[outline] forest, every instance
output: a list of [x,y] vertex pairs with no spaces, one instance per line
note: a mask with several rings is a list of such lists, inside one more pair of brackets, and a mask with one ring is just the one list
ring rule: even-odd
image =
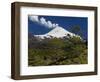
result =
[[54,38],[56,37],[46,38],[46,37],[43,39],[38,38],[31,34],[28,34],[28,66],[43,66],[58,65],[72,65],[83,64],[87,64],[88,62],[87,45],[87,41],[85,41],[78,37],[72,36],[74,37],[66,36],[62,38]]

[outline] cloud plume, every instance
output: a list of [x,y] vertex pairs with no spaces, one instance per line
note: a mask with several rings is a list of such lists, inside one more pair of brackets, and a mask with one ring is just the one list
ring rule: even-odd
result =
[[34,22],[39,22],[39,20],[38,16],[29,16],[29,19]]
[[29,19],[34,22],[36,22],[42,25],[43,25],[48,28],[54,28],[58,26],[59,25],[51,22],[53,21],[47,20],[43,17],[39,18],[38,16],[31,16],[33,15],[29,16]]

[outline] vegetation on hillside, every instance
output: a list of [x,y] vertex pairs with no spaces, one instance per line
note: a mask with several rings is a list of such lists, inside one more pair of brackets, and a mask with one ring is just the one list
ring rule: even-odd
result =
[[87,64],[88,62],[87,57],[88,59],[87,50],[87,43],[83,41],[83,40],[78,37],[72,36],[74,37],[71,37],[67,38],[69,37],[57,38],[51,38],[53,37],[49,38],[40,39],[38,38],[33,36],[29,36],[28,41],[28,65],[31,66],[41,66],[56,65],[65,65],[80,64]]

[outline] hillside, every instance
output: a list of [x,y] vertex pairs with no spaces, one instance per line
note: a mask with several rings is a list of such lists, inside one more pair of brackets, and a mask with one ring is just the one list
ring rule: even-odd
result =
[[[44,37],[43,39],[39,38],[40,36],[38,37],[34,36],[30,35],[32,36],[29,35],[28,42],[28,65],[31,66],[41,66],[56,65],[64,65],[79,64],[86,64],[88,63],[87,60],[88,62],[87,57],[88,57],[87,52],[87,46],[86,42],[85,42],[78,37],[74,36],[68,37],[68,35],[65,35],[65,36],[61,38],[53,37],[47,38],[49,37]],[[51,31],[50,33],[47,33],[50,34],[51,33],[52,35]]]

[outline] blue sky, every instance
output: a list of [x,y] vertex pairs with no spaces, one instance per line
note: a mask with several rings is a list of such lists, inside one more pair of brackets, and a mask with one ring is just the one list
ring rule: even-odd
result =
[[83,35],[83,37],[81,38],[87,39],[88,33],[87,34],[88,30],[87,32],[88,24],[88,18],[86,17],[69,17],[65,16],[67,17],[61,16],[38,16],[30,15],[32,16],[28,16],[28,32],[33,34],[34,35],[44,34],[55,28],[56,25],[57,27],[57,25],[62,27],[67,30],[71,32],[71,28],[74,26],[78,26],[76,25],[80,26],[81,31]]

